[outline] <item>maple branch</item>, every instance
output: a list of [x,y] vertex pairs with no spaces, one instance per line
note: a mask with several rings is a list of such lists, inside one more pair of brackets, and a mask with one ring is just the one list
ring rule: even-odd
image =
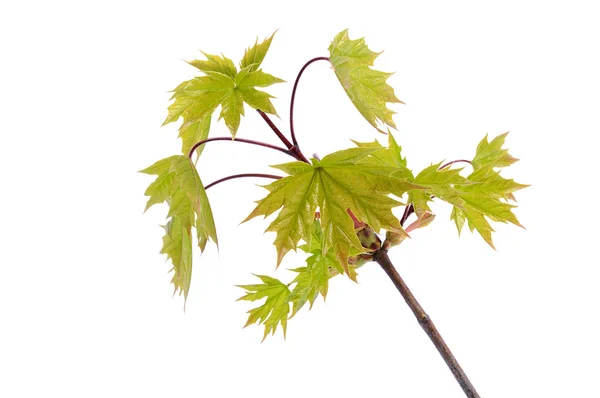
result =
[[468,398],[481,398],[478,394],[454,356],[446,344],[430,318],[424,311],[389,259],[387,250],[383,249],[378,249],[373,256],[373,260],[377,262],[386,273],[403,297],[417,319],[419,323],[431,340],[446,363],[452,373],[465,393]]
[[274,179],[280,179],[283,177],[279,176],[267,174],[253,173],[243,173],[245,174],[240,174],[232,175],[222,178],[211,183],[205,186],[204,189],[206,190],[211,187],[225,181],[238,178],[251,177],[269,178]]
[[290,130],[294,147],[299,149],[299,146],[295,135],[293,119],[295,99],[297,87],[301,76],[306,68],[311,64],[317,61],[321,60],[330,61],[329,57],[317,57],[308,61],[301,69],[298,74],[293,87],[290,104]]
[[468,163],[472,166],[472,162],[470,160],[460,159],[458,160],[451,161],[439,167],[438,170],[441,170],[453,164],[458,163]]
[[222,141],[241,142],[269,148],[277,150],[284,153],[297,159],[296,155],[284,148],[278,147],[277,146],[262,142],[248,139],[238,138],[233,139],[230,137],[213,137],[201,141],[193,145],[189,153],[188,157],[191,159],[196,149],[200,146],[206,143],[213,141]]
[[309,163],[308,159],[302,154],[298,147],[289,142],[289,141],[283,134],[275,125],[272,121],[268,116],[268,115],[259,109],[257,111],[263,119],[275,133],[280,139],[288,149],[288,153],[289,153],[298,160],[304,162]]

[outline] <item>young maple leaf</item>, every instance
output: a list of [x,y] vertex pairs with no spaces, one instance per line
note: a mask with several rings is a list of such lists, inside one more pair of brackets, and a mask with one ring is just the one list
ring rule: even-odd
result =
[[[376,158],[385,163],[397,165],[402,171],[395,174],[402,175],[419,187],[408,191],[408,202],[412,204],[419,219],[415,227],[429,224],[433,219],[428,203],[436,198],[443,200],[453,205],[451,216],[460,232],[466,221],[471,230],[477,230],[487,243],[494,248],[491,235],[493,230],[488,220],[499,222],[509,222],[521,227],[521,225],[512,211],[515,206],[506,202],[514,199],[513,192],[528,186],[517,183],[511,179],[505,179],[495,170],[511,165],[518,160],[510,155],[507,149],[502,148],[507,134],[503,134],[488,142],[487,135],[478,145],[475,157],[472,162],[473,172],[465,178],[459,174],[463,169],[440,168],[441,163],[431,165],[413,177],[411,171],[406,166],[406,161],[400,154],[401,149],[395,142],[393,136],[389,134],[389,144],[387,149],[376,141],[372,143],[355,143],[362,148],[373,148],[378,150],[371,155],[370,159]],[[405,238],[388,231],[388,238],[393,236],[396,244]]]
[[416,213],[419,218],[432,210],[428,207],[428,202],[432,201],[434,197],[439,198],[460,208],[463,208],[463,202],[458,193],[456,186],[472,184],[468,180],[459,174],[462,169],[440,169],[441,163],[430,165],[423,170],[414,178],[414,183],[428,188],[425,190],[413,190],[409,192],[409,197],[408,201],[413,204]]
[[358,147],[365,148],[372,148],[376,150],[370,157],[360,163],[367,163],[373,159],[397,167],[396,176],[401,176],[414,184],[414,188],[408,191],[408,202],[413,204],[415,211],[419,217],[426,213],[431,213],[427,203],[432,200],[432,194],[449,202],[461,206],[461,201],[453,186],[455,185],[472,184],[463,177],[459,175],[459,170],[451,170],[449,169],[439,170],[440,163],[428,167],[422,171],[415,177],[410,169],[407,168],[407,160],[401,156],[402,149],[395,140],[392,134],[388,130],[388,147],[384,147],[377,141],[366,143],[354,142]]
[[404,171],[399,167],[389,164],[371,156],[378,148],[362,148],[358,147],[336,152],[326,156],[322,160],[312,159],[312,164],[296,162],[272,166],[285,172],[289,175],[266,186],[270,193],[263,199],[257,202],[257,206],[243,222],[260,215],[267,216],[282,208],[278,215],[266,230],[277,233],[275,244],[278,254],[277,265],[289,250],[295,250],[300,239],[310,243],[311,237],[311,226],[316,208],[320,208],[323,237],[323,250],[326,254],[332,248],[336,258],[348,273],[348,257],[365,252],[357,236],[352,219],[348,213],[348,208],[359,219],[368,224],[375,232],[384,229],[406,235],[399,221],[392,213],[391,209],[402,204],[389,197],[389,193],[401,197],[406,191],[419,188],[401,176]]
[[[287,320],[291,318],[308,302],[311,309],[319,294],[325,299],[328,291],[329,279],[344,272],[342,266],[336,259],[332,250],[324,254],[322,245],[323,233],[319,219],[314,219],[312,226],[312,237],[311,242],[298,247],[310,255],[306,260],[306,266],[290,270],[297,273],[293,281],[287,284],[269,276],[256,275],[263,283],[250,285],[237,285],[247,291],[245,295],[237,300],[254,301],[266,298],[265,302],[261,305],[248,311],[249,316],[244,328],[254,323],[264,325],[263,341],[269,333],[274,334],[278,325],[281,325],[285,336],[287,328]],[[355,270],[352,266],[349,271],[355,276]],[[292,308],[290,314],[290,304]],[[293,285],[293,289],[289,289]]]
[[274,334],[278,325],[281,325],[285,337],[286,333],[288,316],[290,309],[289,297],[291,293],[287,285],[274,278],[263,275],[255,275],[263,282],[262,284],[246,285],[238,285],[238,287],[245,289],[248,293],[237,300],[255,301],[266,298],[266,301],[260,306],[248,311],[249,316],[244,328],[254,323],[264,324],[265,328],[264,330],[263,341],[269,333]]
[[[261,43],[257,43],[251,48],[247,49],[241,62],[239,71],[232,61],[224,56],[220,56],[203,53],[206,59],[188,62],[205,74],[184,82],[174,89],[172,98],[173,102],[168,109],[168,115],[163,124],[174,122],[182,116],[183,122],[179,130],[179,135],[182,139],[182,152],[186,155],[194,144],[208,137],[212,115],[216,108],[222,106],[219,118],[224,120],[234,139],[244,112],[244,103],[266,113],[277,114],[270,100],[272,96],[265,92],[257,89],[284,81],[264,72],[259,68],[271,43],[274,34]],[[201,148],[195,153],[200,154]]]
[[431,165],[419,173],[412,181],[427,189],[410,190],[408,202],[412,204],[416,213],[419,218],[430,213],[429,202],[436,198],[443,200],[453,205],[451,216],[457,227],[459,234],[466,221],[472,231],[477,230],[486,242],[493,248],[492,234],[493,230],[488,220],[505,223],[509,222],[522,227],[512,210],[516,206],[507,202],[514,199],[512,193],[527,186],[502,177],[497,169],[509,166],[518,160],[510,155],[507,150],[502,148],[507,134],[502,134],[489,143],[486,137],[479,143],[476,154],[472,162],[473,172],[466,177],[459,175],[463,169],[440,168],[441,163]]
[[504,179],[497,170],[509,166],[519,160],[510,155],[507,149],[502,148],[508,133],[505,133],[488,142],[487,135],[478,145],[475,156],[472,162],[473,172],[466,178],[473,184],[457,187],[458,194],[463,202],[463,207],[454,207],[451,216],[460,232],[465,222],[467,222],[471,231],[477,230],[487,243],[494,249],[491,234],[493,230],[486,218],[496,222],[511,223],[518,226],[523,227],[512,211],[516,206],[506,202],[514,199],[513,192],[527,187],[527,185],[517,183],[511,179]]
[[308,301],[311,308],[320,293],[325,301],[328,292],[329,280],[335,274],[343,273],[343,269],[340,263],[336,259],[332,251],[324,253],[322,243],[323,234],[320,219],[316,218],[313,223],[310,245],[309,243],[299,246],[299,248],[310,255],[306,260],[306,266],[297,268],[290,270],[299,273],[292,282],[295,286],[291,292],[289,299],[293,306],[290,318],[294,316],[304,305]]
[[186,156],[178,155],[160,160],[149,167],[139,172],[158,176],[150,185],[144,194],[150,197],[147,203],[146,210],[155,204],[165,202],[169,204],[168,221],[164,227],[165,231],[161,253],[166,254],[173,266],[174,275],[172,281],[176,292],[183,293],[186,300],[189,290],[192,271],[192,246],[191,229],[193,225],[196,229],[199,248],[204,251],[206,243],[210,239],[218,245],[217,235],[211,208],[200,178],[190,159]]
[[335,36],[329,48],[330,54],[330,61],[341,84],[350,99],[366,120],[381,133],[386,133],[378,127],[378,122],[396,129],[392,116],[394,112],[387,107],[387,103],[403,103],[396,96],[392,87],[388,85],[386,81],[393,74],[371,69],[375,59],[381,54],[371,51],[367,46],[364,39],[350,40],[347,29]]
[[313,253],[307,260],[307,266],[291,269],[298,274],[292,282],[296,284],[291,293],[290,300],[293,304],[292,312],[290,318],[294,316],[304,305],[308,301],[311,308],[320,293],[325,300],[328,290],[328,282],[331,277],[330,269],[339,264],[331,252],[325,256],[321,253]]

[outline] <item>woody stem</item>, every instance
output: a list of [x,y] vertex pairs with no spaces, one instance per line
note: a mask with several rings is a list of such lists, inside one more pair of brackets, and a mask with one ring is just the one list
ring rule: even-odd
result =
[[423,329],[429,337],[463,390],[468,398],[480,398],[474,387],[450,350],[435,326],[432,320],[425,312],[399,274],[391,262],[386,249],[379,249],[374,253],[373,260],[377,262],[386,273],[401,294]]

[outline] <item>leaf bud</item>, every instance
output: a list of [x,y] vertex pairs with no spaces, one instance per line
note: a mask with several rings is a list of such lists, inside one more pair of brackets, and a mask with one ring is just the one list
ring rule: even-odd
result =
[[375,231],[365,224],[365,226],[357,231],[357,236],[363,247],[371,251],[377,251],[381,246],[381,241]]
[[361,267],[365,264],[373,261],[373,255],[369,253],[363,253],[353,257],[349,257],[348,260],[349,265],[357,269]]
[[388,231],[386,231],[386,238],[383,244],[383,249],[388,250],[392,247],[399,245],[402,241],[406,239],[406,236],[394,232]]

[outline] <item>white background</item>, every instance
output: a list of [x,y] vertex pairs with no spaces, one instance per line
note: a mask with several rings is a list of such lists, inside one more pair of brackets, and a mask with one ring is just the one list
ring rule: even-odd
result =
[[[266,71],[289,81],[271,88],[281,120],[275,122],[287,133],[289,94],[297,72],[309,58],[325,55],[333,35],[348,27],[352,38],[365,36],[371,49],[384,51],[375,67],[396,73],[389,81],[406,105],[396,107],[397,135],[412,168],[418,169],[443,159],[470,158],[486,132],[493,136],[510,130],[506,145],[520,161],[505,174],[533,186],[518,193],[517,215],[528,230],[497,224],[496,252],[467,230],[459,240],[445,204],[434,205],[438,219],[390,254],[398,269],[434,321],[482,397],[600,397],[598,214],[598,147],[600,96],[599,25],[593,2],[421,2],[370,2],[274,2],[115,2],[3,2],[0,8],[0,153],[0,397],[307,397],[463,397],[462,391],[386,276],[374,263],[361,269],[358,285],[340,277],[332,281],[327,303],[319,302],[290,321],[286,342],[280,333],[260,344],[262,327],[243,328],[249,304],[235,301],[243,292],[234,284],[255,283],[251,273],[269,274],[289,281],[288,268],[302,265],[304,256],[289,254],[277,272],[272,234],[262,235],[269,222],[257,219],[238,226],[266,191],[256,186],[265,180],[236,180],[209,189],[220,240],[220,251],[211,246],[196,262],[185,313],[182,298],[172,296],[168,263],[159,252],[166,207],[156,206],[144,215],[144,190],[153,178],[135,172],[180,150],[175,123],[162,128],[171,88],[196,74],[184,61],[200,57],[199,50],[221,53],[238,62],[247,46],[279,29],[263,66]],[[352,107],[327,64],[318,62],[306,71],[297,96],[296,127],[304,153],[322,155],[352,145],[349,139],[364,141],[381,138]],[[288,161],[282,154],[242,144],[215,143],[208,146],[198,167],[205,183],[235,172],[271,172],[267,165]],[[279,143],[257,115],[248,108],[238,136]],[[222,121],[213,127],[212,136],[228,134]]]

